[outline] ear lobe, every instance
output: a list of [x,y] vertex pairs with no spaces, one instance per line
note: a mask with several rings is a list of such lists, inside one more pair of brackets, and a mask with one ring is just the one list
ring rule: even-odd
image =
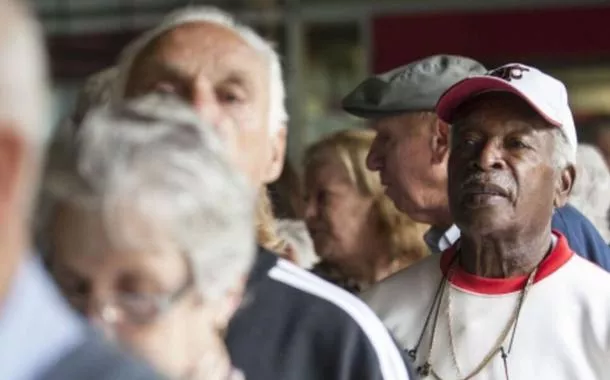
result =
[[576,173],[575,168],[572,164],[563,169],[557,179],[554,200],[554,206],[558,208],[563,206],[567,203],[575,181],[576,177]]
[[437,116],[434,123],[432,145],[433,160],[436,163],[442,162],[448,156],[450,147],[450,126],[439,118]]
[[276,180],[280,175],[282,171],[284,163],[286,146],[287,129],[285,124],[271,136],[269,158],[263,178],[265,183],[270,183]]

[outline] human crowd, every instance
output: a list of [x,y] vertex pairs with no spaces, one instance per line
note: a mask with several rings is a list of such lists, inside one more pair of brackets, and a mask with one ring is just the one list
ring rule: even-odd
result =
[[426,57],[363,80],[341,103],[345,112],[366,120],[368,127],[331,133],[306,149],[300,169],[284,164],[288,123],[281,60],[272,44],[229,14],[213,7],[193,6],[174,11],[127,46],[113,66],[91,76],[81,88],[76,106],[57,129],[51,125],[48,68],[41,26],[20,0],[1,0],[0,9],[0,380],[125,380],[132,379],[231,380],[610,379],[610,144],[603,145],[608,131],[596,130],[597,145],[581,144],[564,83],[534,67],[519,62],[488,69],[472,58],[443,54]]

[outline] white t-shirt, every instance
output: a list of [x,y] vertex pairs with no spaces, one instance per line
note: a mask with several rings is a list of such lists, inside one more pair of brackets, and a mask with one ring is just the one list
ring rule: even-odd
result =
[[[546,379],[561,380],[610,379],[610,274],[573,253],[564,237],[558,234],[558,239],[552,252],[540,265],[533,284],[520,313],[512,349],[506,360],[510,379]],[[527,276],[505,279],[494,279],[479,277],[465,272],[456,265],[441,297],[434,345],[429,359],[432,369],[446,380],[462,378],[473,371],[493,347],[516,307]],[[439,286],[455,254],[455,249],[451,248],[440,255],[432,255],[417,264],[390,277],[363,294],[363,298],[385,323],[405,351],[415,348]],[[506,379],[504,364],[500,354],[496,355],[475,379]],[[416,355],[415,368],[427,360],[434,317],[434,312]],[[461,376],[456,369],[449,341],[449,314],[456,360]],[[503,344],[508,350],[510,333]],[[451,305],[449,313],[448,302],[450,296]]]

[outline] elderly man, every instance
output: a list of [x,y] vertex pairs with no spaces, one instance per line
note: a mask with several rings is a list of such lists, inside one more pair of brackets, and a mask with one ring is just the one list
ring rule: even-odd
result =
[[32,249],[29,223],[34,206],[34,198],[46,143],[50,130],[49,125],[47,76],[40,28],[18,1],[1,1],[0,6],[0,202],[0,329],[0,371],[2,379],[23,380],[37,379],[52,380],[77,379],[155,379],[155,375],[146,368],[110,348],[91,334],[63,300],[45,272],[40,262],[30,253]]
[[[443,92],[458,81],[472,75],[484,73],[484,67],[476,61],[461,56],[439,55],[423,59],[366,80],[344,99],[343,106],[349,113],[373,120],[373,127],[378,133],[367,160],[369,169],[379,171],[387,192],[399,209],[407,213],[416,220],[433,226],[424,237],[432,252],[439,253],[451,246],[460,236],[459,228],[453,222],[447,195],[447,163],[450,151],[449,137],[451,128],[434,114],[434,106]],[[576,252],[610,271],[610,250],[591,222],[572,206],[568,205],[556,210],[553,216],[553,227],[566,235],[571,246]]]
[[[562,83],[532,67],[515,64],[493,70],[485,75],[469,77],[450,88],[439,100],[437,112],[442,121],[452,124],[448,187],[451,212],[462,233],[461,239],[441,255],[434,255],[396,275],[364,296],[390,328],[415,362],[422,377],[434,379],[469,378],[504,379],[597,379],[608,378],[610,346],[610,274],[573,253],[564,235],[551,229],[553,211],[565,204],[573,184],[576,135],[565,88]],[[401,302],[396,303],[396,294],[400,294]]]
[[[287,118],[283,103],[284,93],[279,58],[270,45],[249,28],[235,22],[231,16],[212,8],[194,6],[168,16],[160,25],[137,40],[128,48],[119,63],[120,72],[116,95],[118,101],[151,92],[167,92],[176,94],[190,103],[202,118],[213,123],[228,144],[235,163],[262,193],[265,184],[279,176],[283,161]],[[246,299],[229,326],[227,342],[232,360],[250,379],[404,379],[408,377],[401,354],[383,325],[365,305],[352,296],[261,248],[247,283]],[[266,221],[259,215],[258,225],[263,225]],[[259,245],[265,235],[259,231]]]

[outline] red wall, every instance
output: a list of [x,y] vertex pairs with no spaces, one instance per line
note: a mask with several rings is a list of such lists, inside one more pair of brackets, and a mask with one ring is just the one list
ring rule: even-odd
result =
[[376,17],[373,21],[373,67],[375,72],[382,72],[425,56],[441,53],[459,54],[473,57],[485,63],[505,63],[511,61],[546,61],[610,59],[610,6],[605,7],[578,7],[553,9],[515,10],[421,14],[385,15]]

